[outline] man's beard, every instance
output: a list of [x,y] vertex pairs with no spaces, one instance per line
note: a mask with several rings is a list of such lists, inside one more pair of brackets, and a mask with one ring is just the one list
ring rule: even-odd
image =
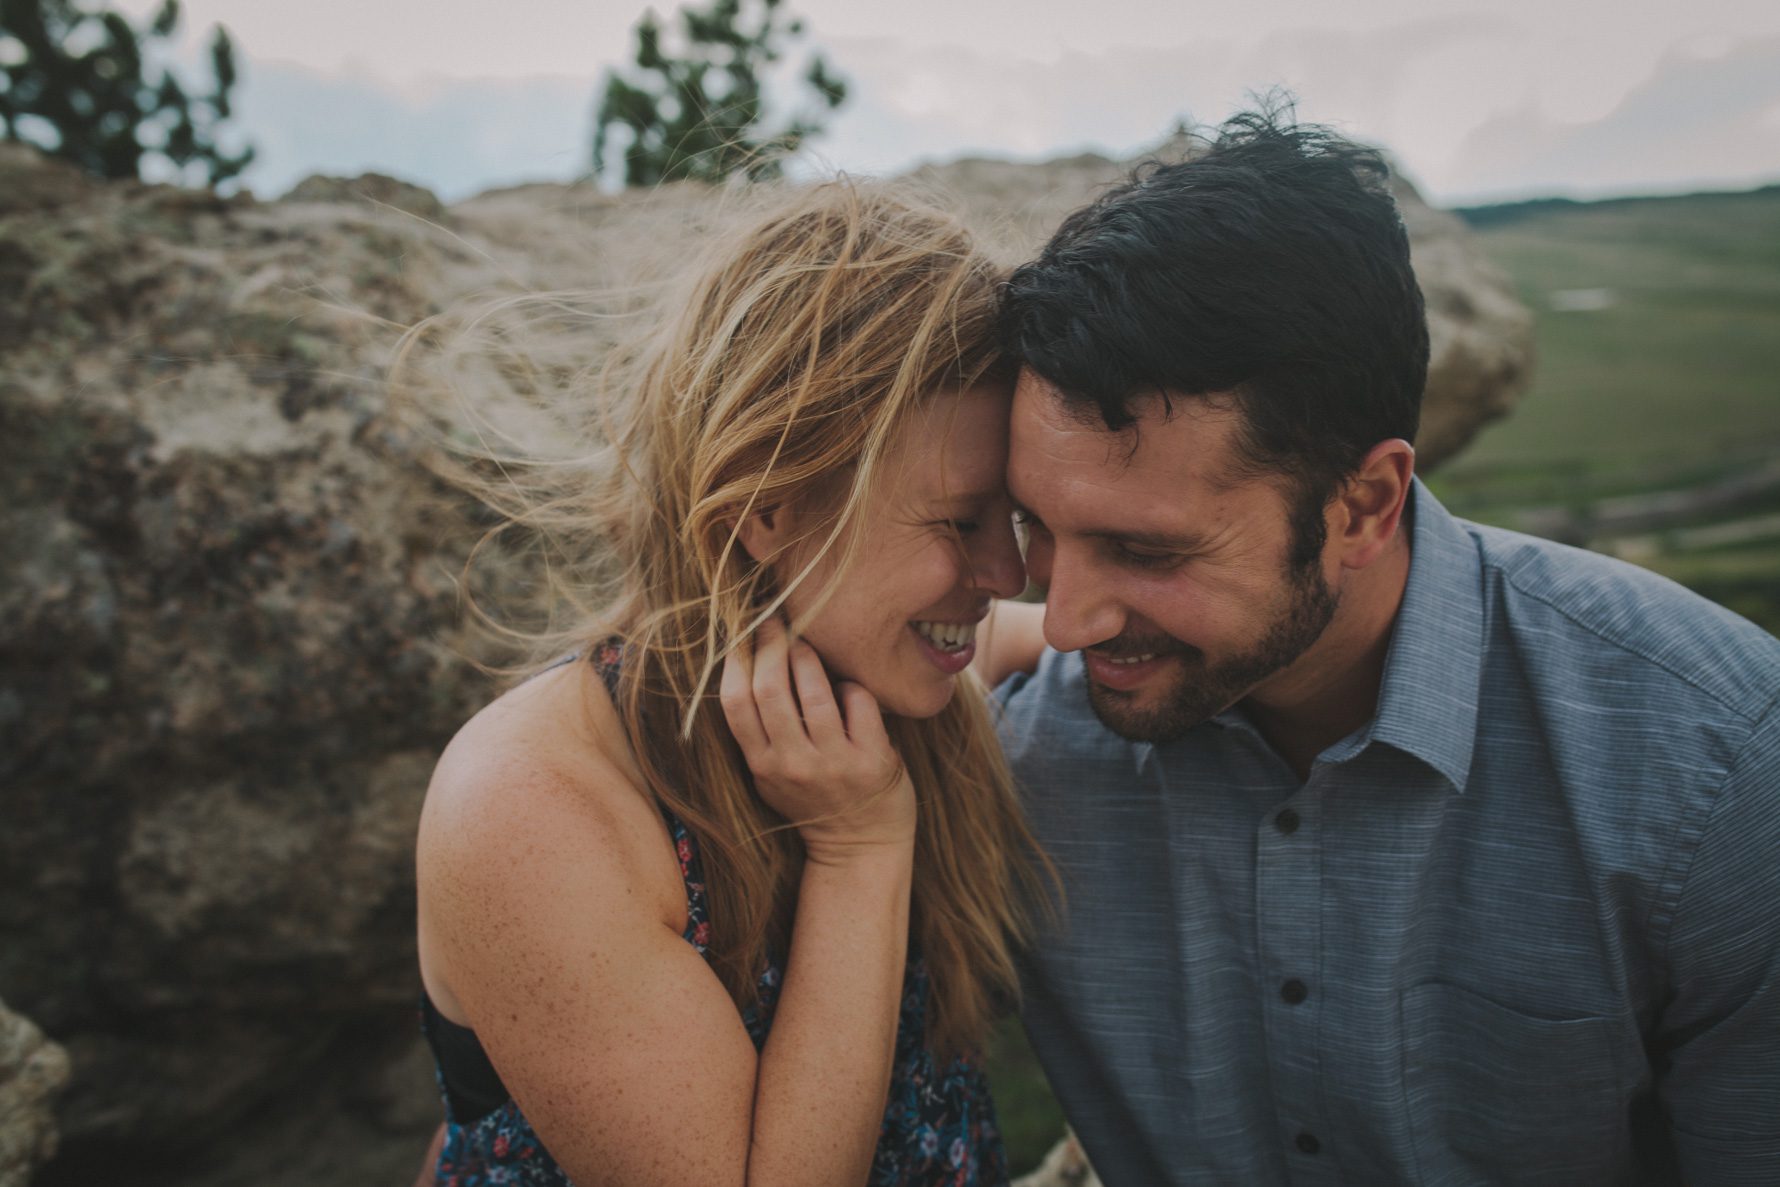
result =
[[1094,649],[1102,654],[1125,656],[1145,654],[1172,655],[1179,670],[1161,704],[1146,708],[1136,707],[1137,693],[1101,687],[1090,677],[1087,682],[1090,705],[1103,725],[1129,741],[1167,743],[1235,703],[1266,678],[1290,665],[1320,638],[1335,614],[1338,598],[1313,563],[1288,573],[1285,605],[1252,648],[1215,664],[1208,664],[1202,650],[1165,636],[1146,637],[1122,636]]

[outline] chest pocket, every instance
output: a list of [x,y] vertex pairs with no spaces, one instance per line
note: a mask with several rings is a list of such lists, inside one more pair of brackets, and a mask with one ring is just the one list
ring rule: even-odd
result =
[[1605,1183],[1624,1179],[1630,1150],[1630,1086],[1619,1065],[1620,1024],[1608,1017],[1543,1018],[1527,1015],[1450,983],[1428,983],[1407,989],[1401,1000],[1404,1047],[1404,1083],[1420,1181],[1429,1184],[1552,1184]]

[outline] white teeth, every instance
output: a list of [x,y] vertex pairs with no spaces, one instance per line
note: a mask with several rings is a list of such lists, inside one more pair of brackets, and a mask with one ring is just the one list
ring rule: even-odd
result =
[[939,650],[951,652],[957,651],[974,641],[976,623],[949,623],[925,621],[918,621],[913,624],[916,630]]
[[1154,652],[1142,655],[1122,658],[1106,657],[1107,662],[1118,665],[1131,665],[1148,661],[1155,658]]

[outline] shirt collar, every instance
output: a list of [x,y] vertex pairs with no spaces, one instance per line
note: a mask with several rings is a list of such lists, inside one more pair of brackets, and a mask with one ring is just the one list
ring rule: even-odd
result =
[[1413,479],[1411,563],[1402,601],[1395,620],[1370,740],[1384,742],[1418,758],[1442,774],[1458,793],[1464,791],[1474,751],[1483,656],[1483,600],[1480,563],[1475,542],[1462,524],[1443,507],[1419,479]]

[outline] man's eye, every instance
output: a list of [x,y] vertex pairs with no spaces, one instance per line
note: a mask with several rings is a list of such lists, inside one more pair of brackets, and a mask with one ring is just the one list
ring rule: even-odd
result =
[[1016,508],[1012,513],[1013,522],[1017,525],[1037,530],[1044,530],[1044,523],[1028,510]]
[[1119,561],[1132,567],[1146,569],[1161,569],[1180,563],[1184,558],[1174,553],[1147,553],[1120,546],[1117,550]]
[[955,519],[946,521],[946,526],[961,535],[971,534],[979,530],[981,524],[976,520]]

